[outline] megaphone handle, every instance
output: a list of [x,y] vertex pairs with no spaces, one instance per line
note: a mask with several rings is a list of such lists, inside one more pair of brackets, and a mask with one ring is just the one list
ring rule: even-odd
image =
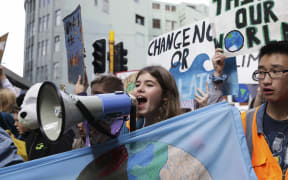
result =
[[130,119],[130,130],[131,132],[136,130],[136,105],[132,104],[131,108]]
[[90,141],[89,133],[90,135],[89,131],[89,127],[88,126],[87,121],[82,122],[84,123],[84,125],[86,132],[85,146],[88,147],[90,147],[91,146]]
[[95,121],[94,120],[93,116],[91,114],[84,104],[79,100],[77,100],[76,105],[77,107],[80,111],[84,117],[84,118],[88,120],[88,122],[100,132],[103,134],[104,134],[112,138],[118,137],[115,135],[111,135],[113,134],[108,133]]

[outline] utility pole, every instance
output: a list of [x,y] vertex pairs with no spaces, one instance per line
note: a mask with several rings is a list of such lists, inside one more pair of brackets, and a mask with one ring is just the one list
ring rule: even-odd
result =
[[110,31],[109,34],[109,62],[110,60],[109,65],[110,65],[109,67],[109,71],[110,73],[114,73],[114,47],[115,39],[115,35],[114,31]]

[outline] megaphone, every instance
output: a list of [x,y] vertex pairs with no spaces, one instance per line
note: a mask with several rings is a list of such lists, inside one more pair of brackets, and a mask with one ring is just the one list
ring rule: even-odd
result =
[[42,83],[37,83],[32,86],[29,89],[26,93],[22,104],[21,107],[21,109],[18,114],[18,119],[20,123],[23,127],[34,130],[39,128],[39,125],[37,119],[36,105],[39,89]]
[[54,83],[48,81],[44,81],[40,87],[37,99],[37,117],[41,132],[48,140],[53,141],[57,141],[64,133],[70,129],[75,125],[86,120],[93,125],[100,121],[115,117],[127,117],[132,111],[133,122],[136,121],[136,102],[135,98],[123,92],[118,92],[106,94],[102,94],[91,96],[78,96],[69,94],[64,91],[60,91]]

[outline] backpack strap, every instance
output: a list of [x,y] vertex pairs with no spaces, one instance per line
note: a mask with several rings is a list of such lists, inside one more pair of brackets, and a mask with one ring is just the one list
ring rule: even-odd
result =
[[255,108],[248,110],[246,113],[246,129],[245,133],[247,144],[249,151],[250,157],[252,160],[253,147],[252,134],[253,134],[252,130],[253,131],[252,127],[253,125],[253,121],[254,113],[256,112],[256,108]]

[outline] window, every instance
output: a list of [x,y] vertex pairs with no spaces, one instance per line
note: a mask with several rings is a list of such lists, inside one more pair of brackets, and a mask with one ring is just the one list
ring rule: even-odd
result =
[[32,3],[28,1],[25,3],[25,6],[26,12],[31,12],[32,10],[31,9]]
[[170,11],[170,6],[168,5],[166,5],[165,8],[166,11]]
[[25,51],[26,49],[25,54],[25,59],[28,59],[29,57],[29,52],[30,54],[29,47],[26,47]]
[[36,28],[35,27],[35,22],[33,21],[28,24],[27,25],[27,31],[28,37],[33,37],[31,36],[35,35]]
[[42,30],[42,19],[44,18],[40,17],[39,19],[38,26],[38,32],[41,32]]
[[98,4],[98,0],[94,0],[94,5],[97,6]]
[[140,0],[133,0],[137,3],[139,3]]
[[103,0],[103,6],[102,11],[105,13],[109,14],[109,0]]
[[57,52],[60,50],[60,36],[55,36],[54,41],[54,51]]
[[48,66],[46,64],[44,67],[44,73],[43,71],[44,76],[44,80],[48,80]]
[[55,25],[58,26],[61,24],[61,10],[59,9],[55,11]]
[[40,7],[44,8],[44,7],[49,5],[50,4],[50,0],[39,0],[39,8],[42,8]]
[[56,80],[60,78],[60,73],[59,69],[60,71],[59,66],[59,62],[57,62],[53,64],[53,79]]
[[151,20],[153,21],[153,26],[152,24],[153,28],[158,29],[160,29],[161,25],[160,27],[160,19],[155,19]]
[[36,77],[36,81],[39,82],[41,77],[40,76],[40,67],[37,67],[36,72],[37,76]]
[[172,12],[176,12],[176,6],[171,6],[171,10]]
[[46,55],[48,50],[48,47],[49,43],[48,45],[49,41],[47,40],[43,40],[45,41],[42,41],[44,45],[43,44],[42,55],[45,56]]
[[30,45],[29,56],[29,60],[32,60],[33,58],[33,50],[34,44],[32,44]]
[[31,11],[31,12],[35,12],[35,4],[36,4],[35,0],[32,0],[31,4],[32,2]]
[[36,35],[35,34],[37,30],[37,28],[36,28],[34,20],[33,21],[31,24],[32,31],[32,35]]
[[166,20],[166,31],[171,31],[175,29],[176,27],[176,21],[174,21]]
[[43,26],[43,29],[44,31],[48,29],[49,18],[49,14],[47,15],[42,17],[43,21],[42,19]]
[[134,23],[139,24],[144,26],[144,17],[136,14],[135,20],[136,22]]
[[160,9],[160,4],[158,3],[152,3],[152,9]]
[[44,79],[44,68],[45,67],[41,66],[40,71],[40,81],[43,81]]
[[45,56],[46,54],[45,42],[44,39],[41,43],[41,47],[42,53],[41,51],[41,56]]
[[40,55],[41,49],[41,43],[39,41],[37,44],[37,57],[41,56]]
[[27,1],[27,3],[25,3],[26,9],[28,11],[25,11],[31,13],[35,11],[35,0],[31,0],[33,1]]
[[35,25],[34,21],[31,22],[27,24],[27,30],[26,28],[27,34],[27,35],[29,38],[33,36],[35,33]]
[[39,3],[39,8],[42,8],[40,7],[44,8],[46,3],[44,2],[47,0],[40,0]]
[[49,18],[49,14],[46,14],[48,15],[39,18],[39,22],[38,31],[40,32],[44,31],[48,29]]
[[49,19],[50,15],[48,13],[46,16],[46,31],[48,29],[49,21]]

